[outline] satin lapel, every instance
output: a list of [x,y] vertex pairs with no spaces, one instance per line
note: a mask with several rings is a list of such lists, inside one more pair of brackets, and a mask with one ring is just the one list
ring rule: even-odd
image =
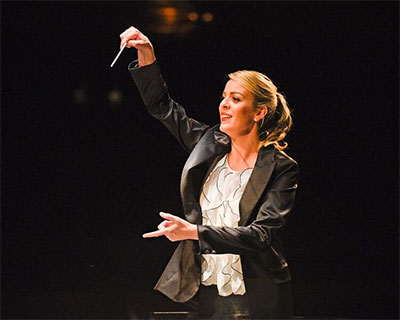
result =
[[218,131],[208,130],[200,140],[195,147],[191,153],[185,164],[184,170],[186,169],[187,171],[209,160],[210,158],[222,153],[230,152],[230,141],[229,137],[222,133]]
[[194,223],[201,224],[201,211],[199,203],[200,192],[206,173],[220,155],[222,155],[230,151],[230,140],[228,136],[214,129],[215,130],[208,130],[200,140],[192,151],[183,168],[181,179],[181,195],[186,218],[189,222]]
[[268,146],[260,149],[256,163],[252,173],[241,198],[239,206],[240,214],[241,218],[238,225],[245,225],[261,196],[270,179],[275,166],[274,157],[274,146]]

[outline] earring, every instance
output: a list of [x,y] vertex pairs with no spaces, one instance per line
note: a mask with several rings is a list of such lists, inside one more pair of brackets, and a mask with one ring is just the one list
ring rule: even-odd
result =
[[254,118],[254,121],[257,122],[256,118]]

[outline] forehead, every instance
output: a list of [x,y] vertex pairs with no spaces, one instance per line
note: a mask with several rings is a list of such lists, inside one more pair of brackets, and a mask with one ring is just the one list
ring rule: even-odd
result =
[[239,93],[245,96],[249,96],[250,94],[250,92],[245,88],[237,82],[231,79],[226,83],[225,87],[224,92],[228,93],[235,92]]

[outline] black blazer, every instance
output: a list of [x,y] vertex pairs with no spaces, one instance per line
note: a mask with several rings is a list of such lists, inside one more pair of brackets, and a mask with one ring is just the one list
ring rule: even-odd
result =
[[135,60],[128,67],[148,111],[154,117],[162,122],[190,154],[183,169],[181,180],[181,195],[184,213],[187,220],[198,225],[199,241],[189,240],[181,241],[156,285],[155,289],[177,302],[186,302],[193,298],[200,286],[200,270],[201,254],[213,253],[218,254],[230,253],[240,254],[246,291],[252,314],[279,317],[280,309],[291,308],[284,302],[289,300],[290,291],[283,284],[288,283],[291,278],[285,258],[281,255],[280,234],[285,223],[285,219],[293,207],[299,170],[296,162],[284,153],[279,151],[272,144],[259,150],[255,166],[240,201],[240,221],[237,228],[202,226],[202,216],[199,200],[203,182],[219,159],[230,150],[230,137],[219,131],[219,125],[211,127],[188,117],[182,107],[170,98],[167,87],[162,77],[158,63],[138,68]]

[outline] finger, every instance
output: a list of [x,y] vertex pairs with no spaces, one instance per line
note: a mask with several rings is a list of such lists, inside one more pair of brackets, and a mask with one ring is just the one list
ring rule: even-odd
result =
[[126,35],[130,32],[137,32],[135,31],[139,32],[139,30],[131,26],[132,27],[130,27],[123,32],[121,33],[120,37],[122,37]]
[[159,224],[157,228],[159,229],[157,230],[159,230],[163,229],[172,225],[172,222],[164,220],[164,221]]
[[[140,33],[138,30],[133,28],[134,29],[129,29],[124,32],[120,35],[121,41],[120,48],[122,48],[123,44],[129,41],[130,40],[136,40],[140,38]],[[128,46],[126,47],[130,47],[132,46]]]
[[121,41],[121,45],[120,46],[122,47],[124,43],[127,43],[127,47],[129,48],[133,46],[134,46],[135,43],[133,42],[129,46],[128,43],[130,41],[136,41],[136,40],[138,37],[138,35],[132,34],[128,34],[124,36]]
[[160,230],[147,233],[143,234],[142,237],[145,238],[149,238],[158,237],[164,235],[165,235],[166,230],[165,232],[166,227],[165,229],[164,227],[164,229]]
[[145,40],[131,40],[127,41],[127,46],[128,48],[133,47],[137,48],[136,47],[147,43],[146,42]]
[[[124,37],[124,39],[123,37],[120,43],[120,49],[124,46],[125,42],[127,44],[127,43],[129,40],[129,38],[128,37]],[[126,46],[128,48],[129,48],[131,47],[127,45]]]
[[120,34],[120,36],[121,40],[122,40],[128,36],[129,30],[128,28],[127,30]]
[[157,228],[159,230],[166,228],[165,227],[165,222],[167,221],[164,221],[158,225]]
[[133,46],[128,46],[128,42],[131,40],[137,38],[135,37],[137,36],[128,34],[124,36],[121,39],[120,49],[121,47],[122,49],[122,46],[126,43],[128,48],[132,47]]
[[129,32],[133,32],[140,33],[139,29],[136,28],[132,26],[131,26],[126,30]]
[[143,234],[144,239],[145,238],[158,237],[164,235],[165,235],[170,232],[174,230],[177,227],[174,225],[172,225],[163,229],[147,233]]
[[139,37],[139,39],[141,34],[140,31],[137,29],[132,27],[128,29],[125,33],[123,37],[126,38],[126,37],[135,39]]
[[160,230],[155,231],[143,234],[143,236],[144,238],[157,237],[168,234],[170,232],[176,229],[176,225],[174,224],[172,224],[168,227],[164,228]]
[[171,221],[175,223],[179,223],[182,219],[178,217],[168,213],[162,212],[159,213],[161,217],[167,220]]

